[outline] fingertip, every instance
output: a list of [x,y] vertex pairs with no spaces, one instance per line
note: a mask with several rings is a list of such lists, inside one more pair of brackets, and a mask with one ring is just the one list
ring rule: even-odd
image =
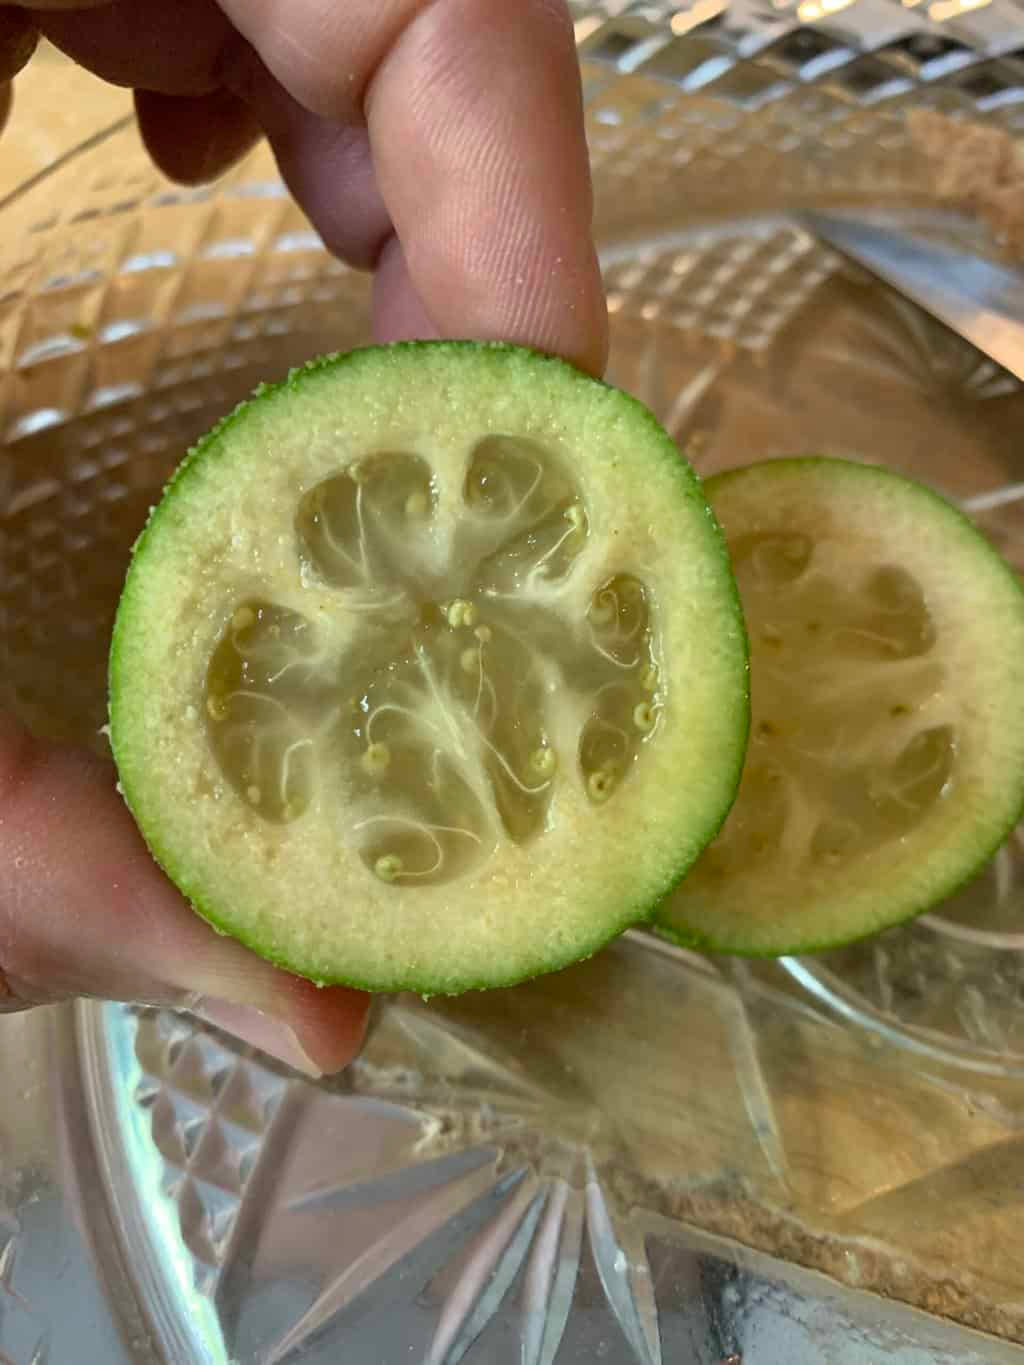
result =
[[341,986],[318,987],[314,983],[291,975],[283,984],[281,1017],[293,1031],[299,1046],[315,1067],[324,1074],[335,1074],[349,1064],[359,1053],[365,1037],[372,997],[364,992]]
[[481,0],[453,0],[447,5],[424,6],[377,69],[367,96],[368,123],[380,187],[402,248],[410,283],[435,328],[443,335],[512,341],[562,356],[591,373],[602,374],[607,356],[607,314],[592,234],[592,201],[576,54],[563,5],[537,0],[510,9]]
[[276,1013],[218,998],[202,997],[190,1003],[191,1013],[312,1079],[338,1073],[358,1055],[364,1038],[370,1000],[359,992],[334,987],[318,992],[318,999],[303,1002],[297,997]]
[[260,139],[262,133],[256,118],[242,100],[227,90],[221,89],[199,96],[172,96],[145,90],[135,90],[134,99],[139,130],[149,155],[161,171],[173,181],[186,185],[199,185],[216,179],[242,158]]
[[596,253],[576,267],[586,275],[573,289],[559,273],[560,263],[555,261],[547,293],[543,280],[532,277],[521,286],[518,308],[514,289],[509,291],[509,307],[504,324],[481,311],[460,330],[449,316],[447,328],[438,325],[428,311],[416,287],[400,242],[392,233],[378,257],[373,286],[373,329],[375,340],[382,342],[439,338],[443,335],[517,343],[559,356],[599,379],[605,371],[608,352],[608,317]]
[[549,353],[559,355],[595,377],[601,378],[607,365],[609,342],[608,313],[601,273],[595,249],[589,242],[574,256],[572,268],[567,270],[562,259],[555,257],[550,266],[550,274],[547,282],[542,277],[534,281],[532,294],[521,299],[519,312],[513,310],[513,332],[522,334],[512,336]]

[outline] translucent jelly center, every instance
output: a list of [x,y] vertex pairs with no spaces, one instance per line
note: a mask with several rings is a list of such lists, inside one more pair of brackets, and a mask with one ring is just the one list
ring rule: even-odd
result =
[[946,790],[951,779],[957,737],[942,696],[943,670],[934,654],[935,630],[919,583],[901,567],[881,563],[846,574],[823,568],[813,540],[800,533],[765,533],[740,538],[731,548],[751,637],[752,733],[740,794],[719,838],[707,851],[693,875],[720,876],[733,869],[751,871],[766,860],[781,861],[797,876],[814,867],[833,869],[911,831]]
[[350,838],[370,870],[384,882],[416,886],[447,881],[472,869],[505,838],[521,844],[540,836],[553,822],[552,802],[559,782],[578,782],[592,804],[611,800],[655,731],[663,698],[650,593],[636,577],[620,573],[600,583],[581,612],[573,578],[592,533],[583,493],[557,457],[533,443],[498,435],[477,444],[458,496],[455,526],[440,526],[440,484],[426,461],[416,454],[388,452],[367,456],[306,492],[295,511],[296,546],[304,577],[358,628],[345,651],[327,646],[330,631],[270,600],[237,603],[208,665],[206,703],[211,745],[222,770],[240,796],[264,819],[281,824],[296,820],[333,789]]

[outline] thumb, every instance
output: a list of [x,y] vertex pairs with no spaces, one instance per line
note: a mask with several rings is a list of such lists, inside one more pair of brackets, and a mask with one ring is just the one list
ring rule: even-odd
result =
[[0,1012],[81,995],[185,1008],[314,1077],[339,1070],[357,1054],[365,1027],[369,996],[341,987],[320,989],[267,963],[231,939],[220,936],[195,915],[157,868],[117,792],[111,767],[92,755],[39,742],[0,714]]

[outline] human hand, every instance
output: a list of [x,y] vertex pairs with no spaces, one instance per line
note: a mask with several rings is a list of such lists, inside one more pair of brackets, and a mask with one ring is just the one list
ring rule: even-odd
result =
[[[0,6],[0,82],[9,81],[31,53],[38,30],[97,75],[133,87],[142,135],[154,159],[172,178],[192,182],[216,177],[266,132],[285,180],[331,249],[354,265],[374,269],[374,327],[379,340],[436,335],[500,338],[539,346],[600,374],[606,354],[606,314],[590,232],[590,191],[571,26],[560,0],[221,0],[36,0],[35,6]],[[0,1011],[79,994],[185,1007],[310,1073],[337,1071],[359,1050],[368,1002],[359,992],[315,987],[275,968],[206,927],[154,865],[114,787],[113,770],[88,756],[42,745],[0,717]]]
[[153,158],[170,177],[189,182],[214,178],[266,132],[287,183],[331,249],[351,264],[375,269],[375,329],[381,340],[435,334],[519,341],[552,351],[600,374],[606,353],[606,313],[590,231],[591,197],[573,33],[563,0],[200,0],[36,0],[34,5],[0,7],[0,81],[24,60],[36,28],[76,61],[108,80],[133,87],[141,131]]

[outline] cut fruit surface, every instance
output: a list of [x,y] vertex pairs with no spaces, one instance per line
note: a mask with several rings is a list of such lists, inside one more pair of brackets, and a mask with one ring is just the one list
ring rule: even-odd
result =
[[1008,834],[1024,809],[1024,592],[1014,573],[966,518],[930,490],[877,467],[822,457],[768,461],[711,478],[705,487],[728,538],[751,644],[752,730],[739,796],[720,834],[657,912],[658,927],[683,942],[735,953],[774,955],[841,945],[922,912],[972,877]]
[[111,655],[111,739],[125,796],[154,855],[202,915],[273,960],[316,980],[437,993],[510,983],[581,958],[650,912],[720,826],[737,787],[748,726],[745,632],[724,542],[693,473],[648,412],[633,400],[556,360],[505,345],[415,342],[323,359],[258,394],[215,429],[184,462],[138,542],[118,612]]

